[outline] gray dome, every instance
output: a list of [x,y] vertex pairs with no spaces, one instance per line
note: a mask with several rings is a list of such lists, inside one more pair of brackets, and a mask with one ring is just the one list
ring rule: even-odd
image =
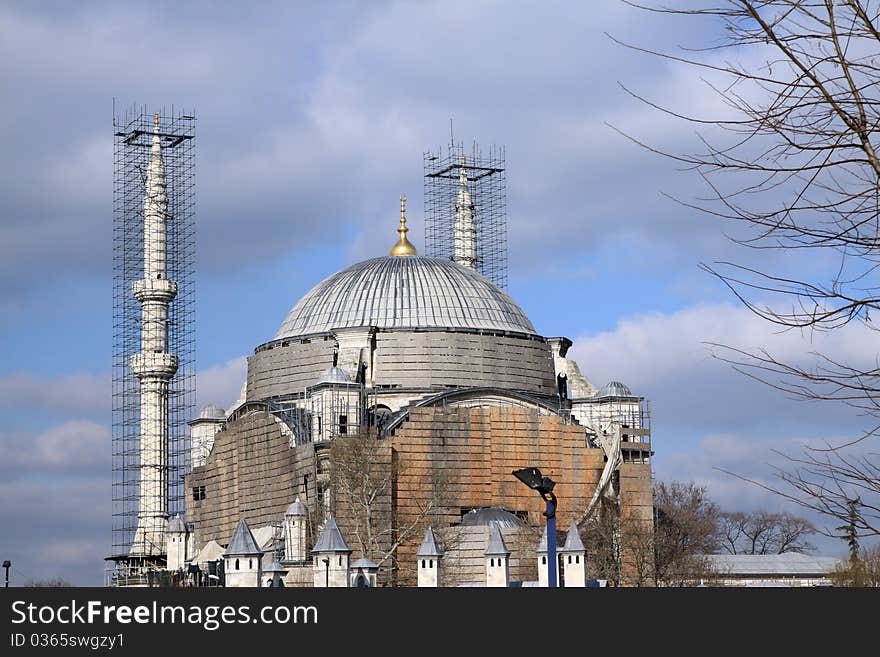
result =
[[414,256],[406,257],[386,256],[358,263],[325,279],[304,296],[288,314],[274,339],[328,332],[333,329],[375,326],[381,328],[457,328],[507,331],[517,333],[535,334],[535,329],[518,305],[502,290],[477,272],[445,259]]
[[286,509],[285,516],[307,516],[307,511],[305,506],[297,495],[294,502]]
[[611,381],[604,385],[597,393],[597,397],[601,398],[604,397],[634,397],[628,386],[619,381]]
[[490,526],[494,525],[500,528],[517,528],[525,526],[524,521],[515,515],[503,509],[496,507],[483,507],[478,509],[473,509],[463,516],[461,520],[461,525],[466,526]]
[[226,414],[224,409],[214,404],[209,404],[200,411],[198,417],[200,419],[226,419]]
[[351,378],[345,370],[337,366],[334,366],[324,371],[320,377],[317,383],[352,383]]

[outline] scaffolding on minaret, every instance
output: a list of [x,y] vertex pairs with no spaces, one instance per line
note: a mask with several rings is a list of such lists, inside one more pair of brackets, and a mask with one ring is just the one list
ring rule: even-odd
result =
[[168,517],[185,512],[183,475],[189,470],[189,422],[193,417],[195,397],[194,284],[195,235],[194,178],[194,114],[174,109],[153,113],[142,107],[132,107],[118,113],[114,104],[113,345],[112,382],[112,540],[107,572],[108,585],[148,585],[165,563],[164,524]]
[[468,153],[463,145],[452,141],[446,149],[424,153],[424,200],[425,256],[450,259],[476,270],[503,289],[508,285],[508,271],[505,148],[492,146],[485,155],[475,142]]

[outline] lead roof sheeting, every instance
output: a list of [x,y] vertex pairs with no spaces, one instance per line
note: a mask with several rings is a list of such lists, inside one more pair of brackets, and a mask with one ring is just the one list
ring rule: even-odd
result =
[[505,544],[500,530],[498,525],[494,524],[490,526],[489,542],[484,555],[489,556],[497,555],[508,556],[510,552]]
[[457,328],[506,331],[516,333],[536,334],[534,327],[522,310],[510,296],[477,272],[448,260],[416,256],[400,257],[387,256],[358,263],[325,279],[304,296],[288,314],[274,339],[278,339],[326,332],[336,329],[374,326],[380,328]]
[[225,552],[225,556],[242,556],[261,555],[262,551],[259,547],[245,519],[241,518],[235,530],[231,540]]
[[[564,545],[560,552],[585,552],[585,547],[575,524],[573,521],[566,536],[566,539]],[[546,550],[546,542],[545,544],[545,552]]]
[[416,557],[438,557],[442,556],[442,552],[440,549],[434,533],[432,527],[429,526],[426,530],[422,543],[417,553]]
[[340,552],[351,553],[351,551],[340,531],[336,522],[332,516],[329,516],[311,553]]

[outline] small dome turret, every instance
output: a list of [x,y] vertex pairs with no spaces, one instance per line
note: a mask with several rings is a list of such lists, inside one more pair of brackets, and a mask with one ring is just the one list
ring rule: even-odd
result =
[[625,384],[619,381],[610,381],[599,390],[596,396],[600,398],[607,397],[632,397],[634,396],[629,387]]

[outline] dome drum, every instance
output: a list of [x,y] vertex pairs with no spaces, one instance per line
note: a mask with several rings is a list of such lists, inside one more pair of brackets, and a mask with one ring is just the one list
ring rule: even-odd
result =
[[[398,393],[413,389],[413,397],[421,396],[425,391],[463,387],[498,387],[541,395],[554,395],[556,388],[552,355],[546,341],[539,337],[476,331],[451,331],[423,329],[416,331],[378,329],[368,334],[358,348],[342,349],[332,334],[325,340],[286,339],[274,342],[273,348],[257,350],[248,360],[247,397],[251,400],[300,396],[305,388],[317,385],[332,365],[334,357],[339,356],[339,366],[351,380],[356,380],[358,366],[355,353],[364,361],[365,384],[372,389]],[[344,358],[345,351],[352,355]]]

